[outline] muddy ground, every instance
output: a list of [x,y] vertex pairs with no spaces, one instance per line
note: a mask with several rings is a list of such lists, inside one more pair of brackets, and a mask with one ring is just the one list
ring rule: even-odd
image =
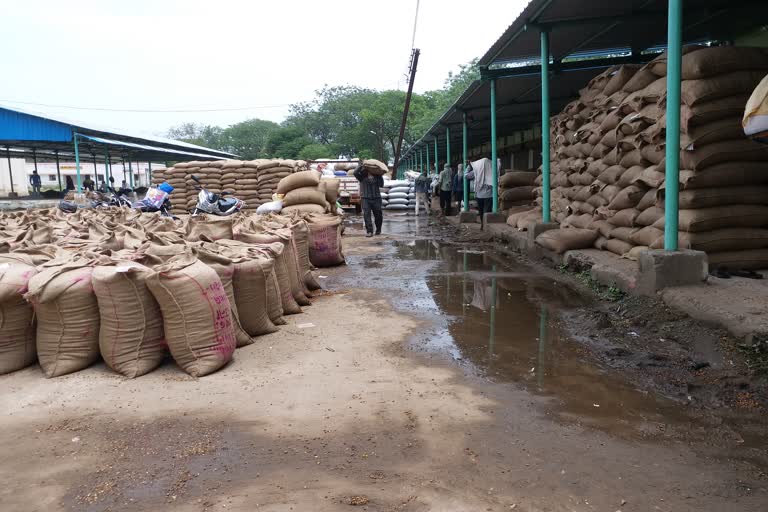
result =
[[351,219],[344,239],[349,265],[319,272],[326,290],[279,332],[237,351],[235,361],[216,374],[194,380],[169,361],[157,371],[134,380],[123,379],[102,366],[47,381],[36,367],[0,377],[0,405],[5,415],[0,437],[0,510],[17,511],[177,510],[182,511],[326,511],[349,510],[388,511],[751,511],[768,509],[765,403],[764,383],[751,375],[741,352],[725,336],[652,303],[614,297],[571,274],[530,266],[437,222],[391,215],[385,225],[386,236],[366,239],[357,219]]

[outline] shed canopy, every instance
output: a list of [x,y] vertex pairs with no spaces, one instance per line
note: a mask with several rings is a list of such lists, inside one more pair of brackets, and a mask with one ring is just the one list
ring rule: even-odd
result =
[[39,159],[53,158],[57,151],[60,157],[67,158],[74,154],[74,134],[78,134],[78,148],[83,158],[92,154],[104,155],[108,153],[112,156],[144,161],[227,159],[236,156],[229,153],[161,137],[137,134],[107,128],[70,120],[57,115],[44,114],[16,107],[0,106],[0,149],[8,148],[14,150],[14,155],[28,157],[33,155]]

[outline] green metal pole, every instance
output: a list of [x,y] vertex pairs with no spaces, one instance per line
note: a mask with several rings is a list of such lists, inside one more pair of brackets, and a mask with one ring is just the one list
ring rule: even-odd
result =
[[426,160],[427,172],[429,175],[429,170],[431,166],[430,161],[429,147],[429,143],[427,142],[425,142],[426,146],[425,145],[426,151]]
[[679,193],[680,122],[682,37],[682,0],[669,0],[668,14],[667,75],[667,118],[666,135],[665,214],[664,249],[670,251],[678,250]]
[[106,151],[105,158],[105,172],[104,179],[105,187],[109,187],[110,169],[109,163],[110,161],[109,152],[108,148]]
[[128,183],[131,188],[133,188],[133,174],[132,163],[129,159],[129,178]]
[[446,126],[446,164],[450,165],[451,163],[450,139],[450,130],[449,126]]
[[75,131],[73,134],[76,165],[76,179],[77,177],[76,189],[77,193],[81,193],[81,176],[80,159],[78,141],[78,135]]
[[151,161],[149,162],[148,163],[148,171],[147,175],[148,177],[148,184],[146,185],[150,186],[152,183],[152,165]]
[[498,213],[498,181],[497,148],[496,106],[496,79],[490,79],[490,110],[491,132],[491,149],[492,171],[492,185],[493,189],[492,194],[492,210],[494,213]]
[[[466,112],[463,112],[462,117],[463,117],[462,128],[462,164],[466,166],[467,165],[468,141],[467,132],[468,134],[467,117]],[[466,177],[467,169],[464,167],[463,184],[463,189],[464,211],[469,212],[469,192],[468,181]]]
[[[438,163],[439,159],[438,144],[438,138],[436,135],[434,142],[434,155],[435,163],[434,161],[435,171],[437,173],[439,173]],[[431,175],[431,171],[430,169],[430,173]]]
[[60,162],[59,153],[57,149],[55,152],[56,161],[57,175],[59,190],[59,192],[62,192],[62,184],[60,168]]
[[551,220],[550,213],[551,209],[550,204],[550,116],[549,93],[549,35],[547,31],[540,32],[541,50],[541,89],[542,135],[542,223],[549,223]]

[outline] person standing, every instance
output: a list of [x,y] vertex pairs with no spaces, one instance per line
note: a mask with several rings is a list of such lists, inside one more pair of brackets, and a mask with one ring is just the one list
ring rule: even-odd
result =
[[464,172],[463,168],[463,164],[459,163],[457,167],[457,171],[454,176],[453,183],[453,188],[452,186],[454,200],[457,204],[460,211],[463,204],[463,189],[464,185],[463,180]]
[[478,205],[478,209],[481,221],[481,227],[484,223],[484,213],[491,213],[492,207],[493,185],[493,173],[491,160],[487,158],[483,158],[468,165],[466,175],[468,180],[473,181],[475,195]]
[[95,184],[90,175],[86,175],[85,179],[82,184],[84,189],[87,191],[94,191],[94,188]]
[[419,215],[420,205],[423,205],[425,210],[428,215],[430,214],[430,207],[428,198],[431,179],[427,175],[426,169],[422,169],[421,174],[416,178],[415,183],[416,204],[415,209],[415,214]]
[[438,178],[440,201],[440,207],[444,216],[450,215],[451,211],[452,183],[452,172],[449,163],[446,163]]
[[354,176],[358,181],[360,185],[360,193],[367,237],[372,237],[374,234],[374,224],[371,218],[372,213],[375,223],[375,235],[380,235],[383,221],[382,202],[380,188],[384,186],[383,176],[379,175],[373,175],[360,164],[354,172]]
[[33,196],[40,196],[41,192],[41,177],[35,169],[30,177],[30,183],[32,187],[33,191]]
[[73,180],[71,176],[67,175],[66,178],[66,190],[75,190],[75,186]]

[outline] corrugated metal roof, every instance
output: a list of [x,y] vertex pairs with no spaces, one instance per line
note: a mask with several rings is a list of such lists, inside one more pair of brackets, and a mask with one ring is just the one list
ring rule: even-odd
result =
[[[481,67],[501,62],[540,56],[540,28],[550,29],[550,51],[556,62],[578,51],[598,51],[611,48],[632,48],[641,51],[653,46],[666,45],[667,29],[667,0],[612,0],[608,2],[599,2],[592,0],[532,0],[519,16],[478,62]],[[764,0],[684,0],[683,33],[684,42],[729,39],[765,24],[768,17],[768,3]]]
[[182,155],[190,151],[211,158],[231,158],[237,156],[230,153],[157,136],[137,133],[119,129],[114,129],[89,123],[72,120],[60,115],[37,112],[29,109],[5,105],[0,105],[0,145],[15,143],[17,145],[25,141],[37,142],[36,146],[42,147],[45,142],[55,143],[72,142],[72,130],[85,135],[101,136],[111,140],[140,144],[148,144],[152,147],[175,151]]

